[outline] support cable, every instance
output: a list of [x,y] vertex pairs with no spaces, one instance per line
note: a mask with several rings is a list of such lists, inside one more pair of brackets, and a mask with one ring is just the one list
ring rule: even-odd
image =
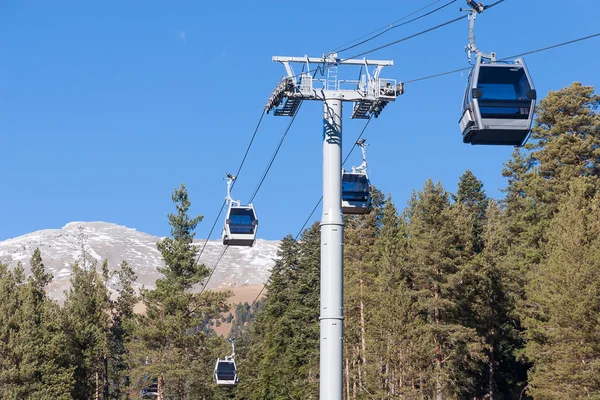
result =
[[437,25],[431,28],[427,29],[406,37],[400,39],[380,46],[375,48],[355,55],[344,59],[342,61],[350,59],[355,59],[374,52],[391,46],[408,40],[419,36],[432,31],[459,21],[468,17],[467,15],[463,15],[454,19]]
[[381,27],[373,31],[363,35],[355,39],[345,43],[331,50],[332,54],[334,52],[344,51],[346,49],[339,49],[352,44],[358,41],[366,38],[371,35],[376,34],[383,30],[389,30],[389,26],[390,27],[397,23],[406,19],[440,2],[442,0],[437,0],[407,15]]
[[[297,111],[291,119],[280,140],[274,152],[257,185],[248,203],[251,204],[258,193],[268,174],[270,170],[287,135],[298,113]],[[297,110],[301,109],[301,103]]]
[[[497,61],[505,61],[516,58],[545,51],[556,48],[572,44],[600,36],[600,32],[594,34],[579,38],[557,44],[545,47],[539,49],[533,50],[503,58]],[[467,67],[440,73],[427,76],[410,80],[404,81],[405,84],[409,83],[413,83],[417,82],[447,75],[472,69],[472,67]]]
[[[461,20],[468,17],[468,15],[464,15],[454,19],[437,25],[431,28],[421,31],[417,33],[386,44],[367,51],[363,52],[352,57],[346,58],[344,59],[349,59],[358,58],[371,53],[411,39],[432,31],[451,24]],[[499,0],[494,3],[490,5],[485,8],[486,10],[492,8],[506,0]]]
[[[355,55],[351,57],[347,57],[340,60],[340,62],[347,60],[358,58],[363,56],[399,43],[407,41],[414,38],[438,29],[464,19],[468,17],[468,15],[464,15],[448,21],[411,35],[394,41],[375,48]],[[309,70],[308,69],[307,73],[319,72],[320,66]],[[487,7],[490,8],[506,0],[501,0]],[[296,78],[303,74],[297,74],[289,76],[289,78]]]
[[211,271],[209,276],[198,295],[199,296],[203,293],[214,273],[219,263],[225,254],[227,250],[229,247],[229,245],[226,245],[221,254],[217,260]]
[[[361,132],[355,141],[354,144],[346,156],[342,164],[342,166],[344,165],[354,150],[357,145],[356,142],[360,140],[368,126],[371,121],[372,117],[367,120]],[[324,197],[321,197],[312,210],[308,217],[305,221],[302,227],[299,231],[294,240],[297,241],[315,212],[322,201]],[[250,308],[255,304],[260,297],[267,285],[270,281],[270,277],[265,283],[255,298],[249,305]]]
[[419,12],[442,0],[438,0],[433,3],[424,7],[417,11],[401,19],[394,22],[388,26],[379,29],[356,40],[359,40],[365,37],[384,29],[384,30],[355,44],[343,48],[338,50],[333,50],[337,53],[343,52],[359,46],[377,38],[393,29],[395,29],[413,22],[423,18],[443,9],[444,8],[456,2],[458,0],[452,0],[437,8],[419,16],[407,21],[397,25],[394,24]]
[[[197,297],[199,298],[202,294],[207,286],[217,267],[219,263],[223,257],[229,246],[230,245],[226,245],[218,259],[213,267],[207,280],[204,284],[201,290],[198,294]],[[192,314],[202,305],[200,304],[199,304],[191,310],[188,311],[188,315]]]
[[[282,144],[294,121],[297,113],[291,120],[283,134],[281,139],[264,172],[252,196],[249,201],[250,204],[254,199],[261,187],[280,149]],[[213,275],[213,274],[225,252],[229,247],[229,245],[227,245],[218,260],[205,283],[204,284],[202,289],[199,294],[200,296],[208,284]],[[218,221],[224,207],[227,201],[225,201],[214,224],[213,225],[213,229]],[[265,114],[264,111],[261,117],[261,121]],[[208,241],[208,237],[204,244],[205,247]],[[238,168],[238,174],[241,169],[241,165],[239,170]],[[232,183],[232,188],[235,181],[235,179]],[[199,258],[202,253],[197,257]]]
[[[349,157],[352,153],[357,145],[356,142],[361,139],[366,129],[371,121],[372,117],[367,120],[367,121],[358,137],[342,163],[342,167],[345,164]],[[324,198],[321,195],[321,197],[305,221],[302,227],[299,231],[295,237],[296,242],[300,236],[316,210]]]
[[[235,175],[236,178],[239,177],[240,171],[241,171],[246,159],[260,126],[265,115],[265,111],[263,110],[252,136],[242,160],[238,169]],[[213,232],[227,203],[227,200],[224,200],[222,205],[213,224],[205,241],[195,261],[196,264],[202,255]],[[232,182],[231,189],[233,189],[237,179]]]

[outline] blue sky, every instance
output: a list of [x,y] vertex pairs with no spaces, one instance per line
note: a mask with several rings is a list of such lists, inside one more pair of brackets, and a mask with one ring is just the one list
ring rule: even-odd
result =
[[[206,238],[225,196],[225,172],[236,172],[267,98],[284,73],[284,67],[271,61],[272,55],[317,56],[394,21],[433,1],[384,1],[372,5],[352,0],[323,2],[269,1],[244,2],[79,0],[5,0],[0,7],[0,240],[47,228],[59,228],[72,221],[110,221],[156,235],[168,235],[167,213],[173,210],[170,194],[182,181],[188,187],[193,213],[205,215],[196,237]],[[482,180],[489,195],[499,198],[506,181],[501,176],[502,164],[509,158],[513,148],[463,145],[457,122],[467,74],[459,73],[406,85],[406,92],[366,129],[371,182],[393,197],[399,209],[404,207],[412,189],[419,189],[427,178],[441,181],[449,191],[455,191],[459,176],[469,168]],[[305,102],[289,133],[272,168],[254,202],[260,222],[258,237],[277,240],[289,233],[296,234],[321,195],[321,103]],[[477,44],[484,52],[496,51],[500,58],[600,32],[600,1],[507,0],[477,18]],[[384,69],[381,77],[404,81],[467,66],[464,48],[468,40],[468,21],[464,20],[371,54],[367,57],[394,60],[396,66]],[[600,37],[525,58],[540,98],[575,81],[600,88]],[[290,119],[266,115],[233,192],[233,197],[247,202]],[[464,0],[459,0],[438,13],[389,32],[359,48],[339,55],[345,58],[458,17]],[[350,120],[350,103],[344,111],[344,155],[364,127],[364,120]],[[340,68],[340,77],[354,80],[356,71]],[[360,154],[355,150],[349,162],[360,164]],[[211,239],[220,236],[220,220]]]

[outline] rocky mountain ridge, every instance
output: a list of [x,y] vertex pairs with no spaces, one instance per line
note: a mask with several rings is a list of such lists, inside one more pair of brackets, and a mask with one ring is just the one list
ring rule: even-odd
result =
[[[156,268],[165,265],[155,244],[162,238],[141,232],[135,229],[107,222],[72,222],[59,229],[48,229],[34,232],[0,242],[0,262],[13,267],[20,261],[29,275],[29,260],[35,248],[39,248],[47,271],[53,274],[54,278],[49,288],[50,296],[58,300],[64,299],[64,291],[68,289],[72,265],[77,262],[84,262],[91,266],[95,261],[99,267],[102,260],[107,259],[111,270],[117,269],[122,260],[127,261],[137,274],[137,288],[143,287],[153,288],[156,280],[162,276]],[[208,288],[233,288],[237,286],[264,284],[270,275],[270,271],[274,264],[279,241],[257,239],[254,247],[229,247],[219,262],[215,271],[208,284]],[[212,270],[224,249],[220,240],[209,240],[199,260]],[[203,248],[205,239],[196,239],[194,244]],[[82,255],[85,248],[85,261]]]

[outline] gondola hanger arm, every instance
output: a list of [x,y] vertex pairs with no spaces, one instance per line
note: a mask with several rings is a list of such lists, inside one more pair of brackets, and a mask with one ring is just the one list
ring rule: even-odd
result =
[[496,53],[494,52],[488,53],[490,54],[485,53],[478,48],[475,42],[474,28],[475,22],[477,15],[483,12],[483,11],[489,7],[482,4],[484,3],[477,3],[473,0],[467,0],[467,4],[469,5],[469,9],[461,9],[461,11],[468,11],[472,14],[469,17],[469,43],[466,47],[469,63],[471,60],[471,53],[475,53],[476,57],[479,57],[483,59],[487,59],[493,62],[497,61],[496,60]]
[[226,177],[222,179],[227,180],[227,195],[225,199],[228,203],[233,203],[239,206],[240,202],[241,201],[236,201],[232,199],[230,195],[232,183],[236,180],[236,176],[233,175],[229,173],[226,173]]
[[235,359],[235,346],[234,342],[232,338],[230,338],[227,340],[231,343],[232,347],[232,352],[231,356],[228,357],[228,359],[233,360]]
[[366,156],[366,147],[369,146],[366,142],[367,138],[363,138],[363,139],[357,141],[355,144],[361,148],[362,159],[362,163],[357,167],[352,167],[352,172],[355,173],[362,173],[366,174],[367,172],[367,168],[368,166]]

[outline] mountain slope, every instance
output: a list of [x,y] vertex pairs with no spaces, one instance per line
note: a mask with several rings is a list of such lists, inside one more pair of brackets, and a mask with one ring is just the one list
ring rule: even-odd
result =
[[[29,260],[35,248],[39,247],[47,270],[55,276],[49,288],[50,296],[61,301],[64,297],[63,291],[68,288],[72,264],[82,260],[82,247],[86,254],[86,264],[107,259],[111,270],[117,269],[122,260],[128,261],[138,276],[137,283],[138,288],[142,286],[153,288],[155,280],[161,277],[156,268],[164,265],[160,254],[156,248],[156,244],[161,238],[119,225],[103,222],[72,222],[59,229],[42,230],[0,242],[0,262],[14,267],[18,262],[23,262],[27,275],[29,271]],[[217,267],[207,287],[216,288],[263,284],[268,279],[280,241],[270,241],[258,239],[254,247],[229,247]],[[218,239],[207,242],[200,261],[212,269],[225,248]],[[198,239],[194,243],[202,248],[206,240]]]

